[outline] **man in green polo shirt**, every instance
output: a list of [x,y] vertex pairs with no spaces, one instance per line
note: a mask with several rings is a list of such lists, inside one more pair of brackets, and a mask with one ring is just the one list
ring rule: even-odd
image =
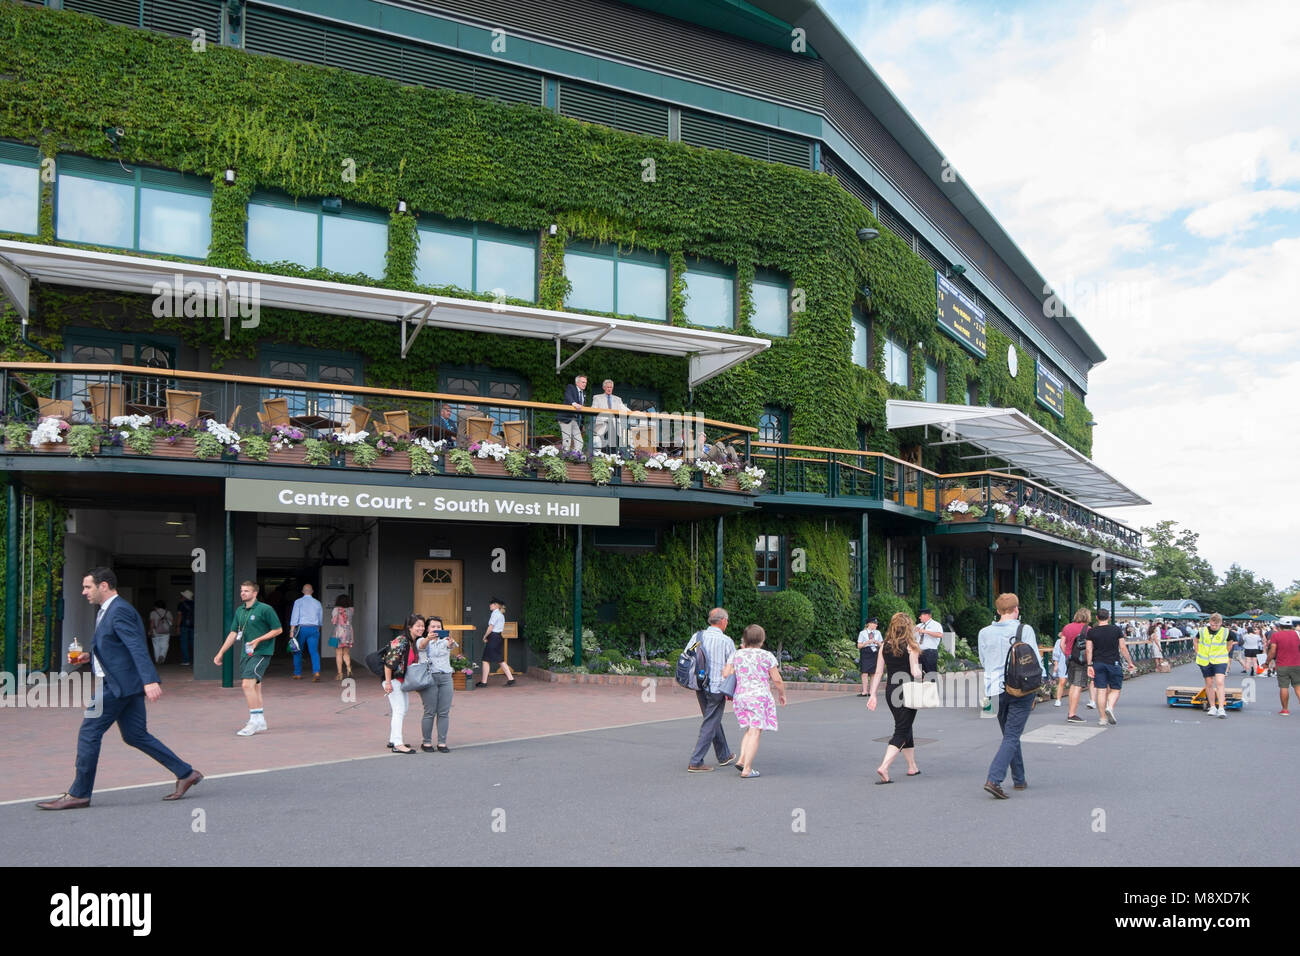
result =
[[261,683],[274,650],[274,640],[283,630],[273,609],[268,605],[257,601],[259,587],[255,582],[246,580],[241,584],[240,595],[243,604],[235,610],[230,632],[213,661],[219,666],[225,653],[237,639],[243,642],[240,671],[242,687],[249,709],[249,721],[236,735],[250,736],[268,729],[264,716]]

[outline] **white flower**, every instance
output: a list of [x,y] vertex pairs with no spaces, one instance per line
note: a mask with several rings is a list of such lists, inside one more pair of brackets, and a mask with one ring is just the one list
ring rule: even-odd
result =
[[560,455],[560,449],[553,445],[548,445],[540,448],[536,453],[538,458],[549,457],[556,457]]
[[[146,426],[151,425],[153,420],[150,416],[142,415],[128,415],[124,416],[115,416],[110,421],[111,426],[119,428],[124,428],[135,429]],[[126,438],[126,432],[122,435]]]
[[44,418],[32,432],[28,443],[33,446],[52,443],[61,443],[63,439],[60,428],[60,420],[56,418]]
[[237,452],[240,439],[239,435],[225,424],[210,418],[205,421],[205,430],[215,437],[222,445],[234,448]]
[[411,444],[420,448],[430,455],[435,462],[448,443],[443,439],[436,441],[431,441],[423,436],[412,440]]
[[1011,507],[1003,502],[996,502],[992,505],[992,509],[998,514],[1000,518],[1005,519],[1011,513]]
[[593,456],[593,460],[597,459],[607,461],[612,467],[622,467],[625,463],[620,455],[612,453],[596,452]]
[[507,446],[491,442],[483,442],[475,455],[481,459],[491,458],[499,462],[504,460],[510,450]]
[[723,469],[719,463],[706,459],[700,458],[695,461],[695,466],[708,476],[715,477],[719,477],[723,475]]
[[964,499],[958,498],[950,502],[946,510],[951,513],[958,514],[966,514],[969,510],[969,505]]
[[369,433],[364,431],[349,433],[338,433],[335,437],[339,444],[348,445],[357,444],[363,442],[369,437]]

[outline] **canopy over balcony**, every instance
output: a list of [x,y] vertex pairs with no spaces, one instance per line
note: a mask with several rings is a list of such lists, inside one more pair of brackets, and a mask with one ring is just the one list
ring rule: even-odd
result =
[[[251,327],[247,314],[250,296],[258,308],[271,307],[371,319],[399,324],[403,357],[424,326],[552,340],[556,343],[556,370],[561,370],[594,344],[626,351],[683,357],[689,360],[688,383],[692,388],[771,346],[768,340],[723,332],[549,310],[496,302],[462,299],[380,288],[30,243],[0,240],[0,284],[26,322],[29,315],[31,280],[146,295],[158,295],[160,287],[180,299],[198,295],[213,308],[203,313],[224,322],[228,339],[232,320]],[[562,346],[578,347],[575,353],[562,357]]]
[[890,430],[920,426],[934,426],[942,430],[938,440],[930,442],[931,446],[965,443],[975,446],[1046,484],[1062,489],[1078,502],[1091,507],[1142,505],[1150,503],[1061,439],[1045,429],[1019,410],[1012,408],[992,408],[896,400],[889,400],[886,407],[887,426]]

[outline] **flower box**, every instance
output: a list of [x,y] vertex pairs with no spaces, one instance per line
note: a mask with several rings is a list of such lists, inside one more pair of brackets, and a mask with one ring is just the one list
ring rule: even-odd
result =
[[582,463],[568,462],[567,467],[570,481],[592,483],[593,481],[590,463],[586,462]]
[[[194,437],[178,437],[171,441],[164,437],[156,436],[152,446],[151,457],[158,457],[194,459]],[[128,446],[127,447],[128,453],[133,453]]]
[[675,487],[675,483],[673,479],[673,472],[666,469],[647,469],[645,485],[667,487]]
[[306,465],[306,445],[298,444],[282,449],[272,448],[267,459],[271,463],[285,465]]
[[[498,461],[491,457],[481,458],[474,456],[473,461],[476,474],[481,476],[500,477],[510,477],[503,461]],[[450,471],[454,473],[454,466]]]
[[[409,474],[411,466],[410,457],[408,451],[396,451],[390,454],[381,454],[370,466],[365,466],[372,470],[396,471]],[[356,465],[354,461],[349,453],[349,465]]]

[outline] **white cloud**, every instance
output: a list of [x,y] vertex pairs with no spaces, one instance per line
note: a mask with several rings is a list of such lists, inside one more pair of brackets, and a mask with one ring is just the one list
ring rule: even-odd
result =
[[1234,236],[1241,233],[1259,217],[1272,210],[1288,210],[1300,208],[1300,193],[1284,190],[1265,190],[1235,196],[1203,206],[1187,216],[1184,223],[1189,232],[1200,236],[1213,238]]

